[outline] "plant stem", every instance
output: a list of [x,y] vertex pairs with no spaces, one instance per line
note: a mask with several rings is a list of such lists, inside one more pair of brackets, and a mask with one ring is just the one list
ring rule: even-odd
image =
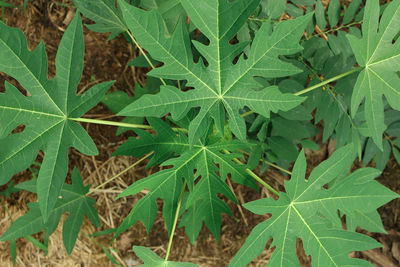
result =
[[[128,34],[132,41],[136,46],[144,57],[151,67],[153,69],[155,68],[151,61],[147,55],[144,51],[143,49],[138,43],[132,34],[129,30],[126,30],[127,34]],[[163,85],[166,85],[166,82],[161,78],[159,78]]]
[[[264,159],[261,159],[258,161],[263,162],[277,169],[290,175],[292,175],[292,172],[289,171],[271,162]],[[250,154],[250,153],[243,150],[239,150],[240,152],[249,156]]]
[[[252,171],[249,169],[247,167],[245,171],[250,175],[250,176],[261,184],[266,188],[271,191],[271,192],[277,196],[279,196],[279,192],[274,189],[274,188],[264,181]],[[233,161],[238,164],[240,165],[244,165],[243,163],[236,158],[234,158]],[[227,150],[225,149],[221,150],[226,154],[230,154],[231,153]]]
[[119,173],[107,180],[103,183],[92,189],[86,194],[86,196],[91,194],[102,187],[116,179],[133,168],[139,164],[154,153],[154,151],[151,152],[145,155],[134,163]]
[[254,113],[255,112],[251,110],[249,111],[244,113],[239,116],[244,117],[245,117]]
[[323,86],[327,84],[342,78],[359,71],[363,69],[363,67],[358,67],[351,70],[336,76],[326,80],[313,86],[309,87],[298,92],[294,94],[298,96],[309,92],[313,90]]
[[[104,125],[121,127],[134,128],[141,129],[154,130],[154,128],[153,127],[149,125],[137,124],[126,123],[120,122],[111,121],[94,119],[84,118],[69,118],[69,120],[77,121],[80,122],[84,122],[88,123]],[[179,131],[184,132],[188,132],[188,130],[183,128],[175,128],[177,127],[173,128],[172,129],[177,132]]]
[[136,124],[127,123],[111,121],[94,119],[84,118],[69,118],[69,119],[74,121],[90,123],[95,124],[105,125],[123,127],[133,128],[146,129],[153,129],[152,127],[148,125]]
[[322,31],[319,33],[312,35],[308,40],[314,37],[315,37],[332,32],[338,31],[344,28],[348,28],[354,25],[357,25],[362,24],[362,20],[360,21],[354,22],[344,25],[342,25],[336,28],[325,31]]
[[279,192],[277,191],[271,186],[263,180],[253,172],[249,169],[247,168],[245,171],[254,179],[257,181],[270,191],[274,194],[274,195],[279,196]]
[[[349,71],[336,76],[321,82],[317,84],[310,87],[304,89],[300,91],[295,93],[296,96],[302,95],[316,89],[325,85],[332,82],[347,76],[351,74],[359,71],[363,69],[363,67],[358,67]],[[249,111],[239,115],[242,117],[244,117],[250,115],[254,113],[254,111]]]
[[185,180],[183,185],[181,193],[178,200],[177,207],[174,220],[173,226],[169,240],[165,258],[165,261],[167,261],[170,253],[173,241],[174,233],[176,229],[177,223],[179,216],[180,208],[182,203],[183,197],[186,187],[186,180]]

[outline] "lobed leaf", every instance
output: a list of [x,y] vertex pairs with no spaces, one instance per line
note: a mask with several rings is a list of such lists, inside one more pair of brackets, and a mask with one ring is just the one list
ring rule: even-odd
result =
[[167,261],[167,260],[161,258],[147,247],[135,246],[134,245],[133,250],[140,259],[143,260],[144,264],[138,266],[147,267],[194,267],[198,266],[197,264],[180,262]]
[[[63,225],[63,242],[68,254],[71,254],[82,225],[85,214],[90,219],[92,223],[98,227],[100,226],[100,220],[96,209],[94,208],[95,200],[86,196],[89,190],[89,186],[84,186],[83,182],[78,170],[75,168],[72,173],[72,185],[66,184],[65,183],[60,193],[60,198],[57,199],[54,209],[52,210],[46,223],[45,223],[38,203],[36,202],[28,204],[29,210],[26,214],[18,218],[7,230],[0,238],[0,241],[10,240],[26,236],[40,232],[45,229],[47,236],[50,236],[56,228],[62,215],[69,211],[69,215]],[[33,180],[28,183],[31,184],[37,181]],[[29,186],[28,188],[33,188]]]
[[356,57],[358,64],[364,68],[359,74],[351,100],[351,112],[354,117],[363,99],[365,99],[365,117],[369,131],[374,141],[380,150],[383,150],[382,135],[386,127],[384,121],[384,107],[382,99],[383,94],[390,105],[396,110],[400,110],[400,79],[396,72],[400,70],[400,42],[395,39],[400,30],[400,0],[393,1],[386,7],[379,23],[379,13],[380,9],[378,0],[367,1],[364,13],[362,32],[362,38],[360,39],[352,35],[348,36],[352,48]]
[[[349,169],[354,159],[353,147],[349,145],[338,150],[327,160],[314,169],[309,178],[305,181],[306,165],[305,155],[302,151],[295,164],[291,180],[285,183],[286,193],[281,193],[278,200],[268,199],[261,199],[245,204],[245,207],[254,213],[261,214],[272,213],[271,217],[254,228],[245,243],[231,262],[230,266],[244,266],[263,251],[268,240],[273,237],[272,247],[276,247],[269,261],[269,266],[300,266],[296,254],[296,239],[301,237],[306,254],[311,255],[313,266],[371,266],[367,262],[347,257],[350,252],[370,249],[381,246],[378,242],[367,236],[355,232],[343,230],[340,218],[337,214],[338,210],[354,223],[359,224],[360,213],[365,217],[371,218],[372,211],[376,216],[376,208],[399,196],[374,180],[380,172],[371,168],[361,169],[348,176],[344,175]],[[323,188],[328,184],[328,189]],[[364,223],[364,227],[369,225]]]
[[109,39],[112,39],[121,33],[122,33],[128,30],[123,20],[121,12],[119,8],[115,6],[115,0],[73,0],[74,4],[79,10],[85,16],[96,22],[96,24],[86,25],[90,30],[97,32],[104,33],[111,32]]
[[[45,222],[50,215],[63,184],[67,172],[68,154],[68,147],[74,147],[84,154],[93,155],[98,153],[96,146],[83,128],[75,122],[68,119],[79,117],[99,102],[113,82],[108,82],[95,85],[85,95],[76,96],[76,89],[82,75],[84,50],[83,33],[80,16],[77,14],[66,31],[60,43],[56,58],[57,76],[52,80],[47,79],[47,56],[42,42],[34,51],[28,51],[26,39],[22,32],[18,29],[11,28],[0,22],[0,70],[16,79],[22,87],[28,91],[30,95],[25,96],[14,86],[6,82],[6,92],[0,94],[0,148],[0,185],[8,182],[12,175],[27,168],[34,160],[39,150],[43,151],[45,156],[40,170],[37,185],[37,190],[40,208]],[[12,130],[20,125],[24,125],[25,129],[21,133],[11,134]]]
[[[116,235],[120,234],[139,220],[142,221],[148,231],[151,229],[158,210],[156,201],[159,197],[164,200],[163,213],[167,228],[170,234],[176,210],[176,206],[185,178],[190,191],[185,207],[189,211],[184,215],[182,220],[188,220],[191,215],[195,217],[196,225],[188,228],[187,233],[196,240],[198,233],[193,233],[191,229],[201,229],[203,220],[216,238],[218,238],[221,224],[221,213],[232,214],[227,205],[217,195],[222,194],[231,200],[237,202],[235,196],[225,182],[226,177],[230,174],[234,182],[257,188],[255,184],[245,171],[245,165],[239,165],[232,160],[239,155],[235,153],[229,154],[222,153],[224,149],[232,151],[249,146],[237,141],[207,140],[203,143],[197,143],[191,147],[186,136],[176,133],[165,123],[159,119],[149,118],[149,122],[153,126],[157,133],[156,137],[152,137],[146,131],[138,131],[139,139],[131,139],[117,150],[117,154],[131,151],[135,155],[145,154],[151,151],[156,151],[149,164],[154,164],[164,160],[161,166],[172,166],[172,168],[165,169],[133,183],[118,197],[123,197],[139,193],[143,190],[149,190],[145,197],[137,202],[118,230]],[[171,159],[172,155],[178,156]]]
[[[178,120],[187,114],[192,108],[200,107],[200,111],[190,124],[189,129],[189,144],[193,144],[203,136],[208,126],[208,122],[212,118],[215,122],[217,129],[222,133],[224,128],[225,114],[228,114],[230,129],[241,140],[246,140],[246,128],[244,120],[240,117],[239,110],[246,106],[257,113],[269,118],[270,111],[289,110],[302,103],[303,98],[288,94],[283,94],[274,86],[268,87],[258,91],[252,90],[260,87],[253,77],[258,76],[270,78],[287,76],[297,73],[299,69],[279,58],[280,56],[293,54],[301,50],[298,41],[311,18],[312,13],[293,20],[281,22],[273,30],[270,23],[264,23],[254,39],[250,53],[247,59],[241,56],[236,64],[231,64],[248,43],[246,42],[233,45],[229,43],[258,5],[260,0],[253,0],[249,1],[239,0],[232,2],[219,0],[195,1],[181,0],[182,5],[191,19],[198,28],[209,40],[209,46],[193,40],[193,44],[203,57],[198,63],[194,62],[187,28],[183,22],[179,22],[171,37],[166,36],[162,17],[157,10],[145,11],[129,5],[123,1],[119,1],[124,18],[130,30],[141,45],[151,54],[152,58],[164,63],[164,65],[151,71],[148,75],[177,80],[188,80],[187,87],[192,87],[196,89],[183,92],[172,86],[163,86],[160,93],[154,96],[144,96],[124,109],[118,114],[129,116],[149,116],[160,117],[170,112],[174,120]],[[204,59],[207,63],[207,68],[204,63]]]

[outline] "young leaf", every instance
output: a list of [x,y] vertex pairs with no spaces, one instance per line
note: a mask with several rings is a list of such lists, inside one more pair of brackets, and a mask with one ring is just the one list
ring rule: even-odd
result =
[[155,59],[165,64],[151,71],[149,75],[163,78],[188,81],[187,86],[196,89],[183,92],[172,86],[163,86],[160,93],[154,96],[144,96],[121,111],[119,115],[136,116],[149,116],[160,117],[170,112],[174,120],[178,120],[188,113],[193,107],[200,107],[200,111],[190,124],[189,129],[189,143],[194,144],[206,131],[209,121],[212,117],[218,130],[222,133],[224,127],[225,113],[228,114],[230,130],[241,140],[246,140],[246,126],[244,120],[240,117],[239,110],[245,106],[268,118],[271,111],[288,110],[300,104],[304,99],[290,94],[282,94],[275,85],[258,91],[252,90],[261,86],[254,80],[255,75],[270,78],[281,77],[297,73],[299,69],[279,58],[280,56],[293,54],[301,50],[298,41],[311,18],[311,14],[292,20],[281,22],[273,29],[270,23],[264,23],[258,32],[253,42],[251,51],[246,60],[242,55],[236,64],[231,64],[248,43],[240,43],[232,46],[229,42],[239,30],[259,3],[259,0],[238,0],[233,2],[222,0],[192,1],[182,0],[181,3],[191,19],[198,28],[209,40],[210,44],[206,46],[196,41],[192,42],[208,63],[206,68],[202,58],[198,63],[194,62],[187,28],[181,20],[171,37],[167,39],[161,16],[157,10],[145,11],[129,5],[122,0],[119,2],[126,23],[138,41],[151,55]]
[[45,229],[49,231],[46,235],[50,235],[56,228],[62,214],[69,212],[69,216],[65,221],[63,225],[63,237],[64,245],[69,255],[71,253],[75,244],[77,238],[85,215],[98,227],[100,226],[100,222],[97,211],[94,207],[95,200],[86,196],[86,194],[89,190],[89,186],[84,186],[83,182],[78,170],[75,168],[72,173],[72,185],[64,184],[54,208],[51,212],[47,224],[45,224],[37,202],[28,204],[29,212],[16,220],[7,230],[0,239],[0,241],[4,241],[22,237],[37,233]]
[[[96,85],[88,92],[81,96],[76,96],[76,90],[82,74],[84,49],[83,34],[80,16],[77,14],[66,31],[60,43],[56,58],[57,76],[52,80],[47,79],[47,56],[42,42],[34,51],[28,51],[25,35],[18,29],[11,28],[0,22],[0,70],[16,79],[31,95],[26,97],[20,93],[16,87],[6,82],[6,93],[0,93],[0,185],[8,182],[12,175],[27,168],[34,160],[39,150],[43,151],[45,156],[38,176],[37,190],[40,207],[44,221],[48,218],[62,187],[67,172],[68,156],[68,147],[74,147],[83,153],[89,155],[94,155],[98,153],[97,149],[91,138],[81,126],[68,118],[76,118],[81,116],[99,102],[113,82],[107,82]],[[26,126],[22,133],[10,134],[12,130],[22,124]]]
[[[343,176],[349,169],[353,161],[354,155],[352,146],[348,145],[338,150],[327,160],[314,169],[308,180],[305,180],[306,168],[305,156],[302,151],[295,164],[291,180],[285,183],[286,193],[281,193],[277,201],[270,198],[258,200],[245,204],[246,208],[257,214],[272,213],[271,217],[255,227],[240,250],[231,262],[230,266],[244,266],[263,251],[268,240],[273,237],[273,242],[271,246],[276,248],[269,261],[269,266],[300,266],[296,254],[296,238],[302,238],[306,254],[311,255],[313,266],[371,266],[361,260],[349,258],[348,254],[353,251],[365,250],[381,246],[378,242],[368,236],[353,232],[343,230],[337,211],[339,210],[351,218],[358,216],[358,212],[365,214],[375,211],[379,206],[399,196],[372,179],[380,172],[374,169],[361,169],[348,176]],[[323,188],[328,184],[328,189]],[[329,227],[332,223],[335,227]],[[337,183],[332,182],[339,179]]]
[[396,0],[391,2],[384,11],[379,24],[379,0],[371,0],[366,2],[362,30],[363,35],[361,39],[351,35],[348,38],[357,60],[358,64],[364,68],[359,75],[354,90],[351,101],[351,112],[354,117],[362,100],[365,98],[365,116],[369,130],[375,143],[382,151],[382,135],[385,129],[384,118],[384,106],[382,100],[382,95],[384,95],[389,104],[396,110],[400,110],[400,79],[396,72],[400,70],[400,44],[399,40],[395,41],[395,36],[399,33],[400,25],[400,0]]
[[176,132],[166,123],[157,118],[149,118],[146,119],[156,132],[156,136],[152,136],[149,132],[139,129],[135,129],[135,131],[140,138],[131,137],[115,151],[113,155],[123,155],[134,156],[139,158],[154,150],[154,154],[149,162],[147,166],[150,167],[163,162],[170,158],[174,154],[180,154],[189,148],[187,136],[182,133]]
[[75,5],[83,15],[97,23],[90,25],[86,25],[89,29],[95,32],[106,33],[111,32],[109,39],[112,39],[121,33],[122,33],[128,30],[122,18],[121,11],[115,5],[115,0],[73,0]]
[[[161,166],[173,166],[172,168],[163,170],[136,182],[127,188],[119,197],[136,194],[144,189],[151,190],[135,206],[117,231],[117,236],[138,221],[141,220],[149,232],[152,227],[158,209],[156,201],[159,197],[164,200],[164,207],[163,212],[168,231],[170,232],[176,209],[176,205],[183,185],[182,178],[185,178],[191,192],[186,203],[186,208],[190,210],[193,206],[196,210],[195,215],[197,224],[202,225],[203,220],[216,238],[218,238],[221,224],[221,213],[232,214],[227,206],[216,194],[221,193],[233,201],[237,200],[225,181],[226,177],[230,174],[234,182],[239,183],[256,188],[256,184],[251,179],[245,171],[245,165],[239,165],[233,162],[233,158],[238,157],[237,153],[226,154],[221,152],[225,149],[232,151],[249,146],[237,141],[209,141],[205,143],[197,143],[190,148],[187,137],[182,135],[173,138],[174,133],[170,127],[159,119],[149,119],[149,123],[157,130],[157,136],[154,138],[142,132],[139,139],[131,139],[119,149],[123,151],[130,147],[139,147],[139,154],[147,153],[154,150],[155,154],[151,161],[153,164],[161,159],[165,159],[177,154],[181,156],[165,161]],[[196,178],[200,180],[194,185]]]
[[198,265],[196,264],[190,263],[176,262],[168,261],[164,259],[161,258],[147,247],[135,246],[134,245],[133,250],[140,259],[143,260],[144,264],[138,266],[147,267],[198,267]]
[[147,10],[149,10],[157,8],[162,17],[165,22],[167,34],[171,35],[178,22],[181,17],[187,17],[183,8],[179,0],[142,0],[140,6]]

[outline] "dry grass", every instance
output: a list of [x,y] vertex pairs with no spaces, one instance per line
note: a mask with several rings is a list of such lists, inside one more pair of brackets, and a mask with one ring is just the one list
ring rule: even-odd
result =
[[[126,267],[128,262],[133,266],[137,259],[131,250],[133,245],[148,246],[161,256],[165,255],[168,237],[160,212],[158,215],[152,231],[148,234],[140,222],[119,237],[111,246],[111,236],[92,239],[86,236],[98,231],[119,226],[134,204],[142,195],[115,200],[116,196],[134,181],[142,178],[157,170],[157,168],[147,170],[142,163],[92,195],[97,201],[96,207],[101,219],[101,229],[96,229],[86,218],[72,255],[67,255],[62,242],[62,222],[50,239],[48,256],[24,239],[17,240],[17,266],[114,266],[107,258],[99,245],[119,249],[113,256]],[[175,260],[196,262],[201,266],[225,266],[239,249],[254,226],[267,217],[254,215],[244,209],[242,214],[235,204],[227,202],[234,213],[234,217],[223,216],[223,222],[220,239],[217,243],[208,230],[202,229],[198,242],[194,245],[190,244],[182,229],[177,230],[170,259]],[[107,37],[102,34],[96,34],[85,29],[85,41],[86,49],[84,73],[79,92],[85,91],[89,86],[101,81],[116,80],[116,84],[110,90],[123,90],[133,96],[135,82],[145,83],[145,70],[127,67],[126,62],[137,55],[137,51],[131,48],[123,37],[118,37],[110,42],[106,42]],[[6,21],[8,25],[18,27],[24,31],[32,48],[44,39],[49,57],[49,72],[52,77],[55,73],[54,62],[56,50],[61,37],[74,13],[74,9],[58,5],[53,1],[37,0],[30,4],[25,15],[22,8],[6,10]],[[112,153],[132,132],[116,137],[115,128],[106,126],[84,125],[99,147],[100,154],[95,157],[85,156],[74,150],[70,150],[70,170],[75,165],[80,170],[86,184],[90,184],[92,188],[116,175],[136,161],[136,159],[129,157],[111,157]],[[373,250],[368,258],[378,255],[383,256],[374,258],[391,263],[396,253],[391,251],[399,244],[397,216],[399,201],[387,206],[382,212],[385,224],[391,231],[390,236],[376,235],[386,246],[383,251]],[[4,200],[13,220],[27,212],[26,204],[36,200],[35,195],[25,192],[19,192]],[[269,196],[267,191],[258,192],[239,186],[233,186],[235,193],[242,202]],[[282,188],[284,177],[276,170],[269,170],[264,178],[276,188]],[[12,266],[11,258],[7,242],[0,242],[0,266]],[[10,226],[11,221],[4,208],[0,208],[0,236]],[[107,118],[111,113],[104,106],[99,105],[87,115],[96,118]],[[272,250],[266,250],[249,266],[265,266],[272,253]],[[314,166],[326,157],[326,145],[320,152],[310,156]],[[17,183],[30,179],[31,174],[28,170],[13,177]],[[309,266],[309,259],[305,255],[299,242],[298,249],[302,266]],[[391,189],[399,191],[399,182],[390,185]],[[58,0],[59,3],[70,5],[72,1]],[[4,74],[0,79],[0,91],[5,79]],[[20,5],[23,1],[9,1]],[[41,240],[42,233],[34,236]],[[393,168],[398,171],[398,164]],[[38,160],[43,159],[39,153]]]

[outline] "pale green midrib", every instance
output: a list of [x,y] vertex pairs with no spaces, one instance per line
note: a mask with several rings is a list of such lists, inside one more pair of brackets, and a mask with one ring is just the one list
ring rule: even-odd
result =
[[[66,122],[66,127],[68,127],[69,132],[74,136],[74,140],[76,140],[89,151],[91,150],[89,146],[80,139],[78,135],[75,131],[71,126],[71,124],[67,123]],[[74,146],[77,147],[77,145]]]
[[297,198],[298,199],[305,193],[312,188],[313,188],[313,185],[318,182],[321,178],[322,177],[324,177],[327,172],[331,171],[331,169],[335,168],[337,165],[342,163],[343,162],[341,161],[346,159],[344,155],[340,160],[337,161],[328,168],[313,181],[312,183],[308,184],[307,185],[306,189],[297,197],[291,202],[296,202]]
[[[50,167],[51,173],[51,175],[48,175],[46,176],[51,178],[50,183],[51,184],[47,187],[46,194],[46,200],[45,204],[46,210],[47,211],[49,204],[49,200],[51,185],[53,181],[54,175],[55,167],[51,168]],[[60,133],[58,141],[57,152],[54,158],[54,159],[56,162],[60,151],[60,147],[63,137],[63,133],[65,128],[66,122],[65,120],[61,122],[65,123],[62,125],[62,129],[60,129]],[[54,163],[53,166],[55,166]]]
[[126,31],[127,29],[120,19],[110,7],[106,5],[103,5],[101,1],[98,1],[107,9],[108,9],[121,24],[116,24],[113,20],[109,20],[103,17],[101,17],[97,14],[93,12],[88,8],[86,10],[94,16],[97,17],[99,17],[104,20],[111,24],[116,26],[116,28],[121,28],[121,26],[122,24],[122,29],[123,27]]
[[[169,52],[165,47],[161,45],[161,43],[150,34],[148,34],[153,41],[154,42],[171,58],[179,65],[185,69],[188,73],[202,84],[210,91],[215,95],[217,95],[217,93],[206,83],[199,77],[188,68],[182,64],[179,60],[170,53]],[[141,22],[136,21],[137,23],[135,24],[140,25],[141,29],[142,27],[143,32],[147,32],[148,31],[144,28],[143,27]],[[135,20],[135,15],[134,17],[131,13],[132,20]],[[126,9],[129,13],[130,13],[128,9]]]
[[[203,112],[203,109],[204,111],[204,106],[201,107],[201,111],[199,111],[204,113],[202,115],[204,116],[200,119],[202,120],[197,124],[194,132],[197,132],[200,126],[203,119],[209,117],[209,114],[210,108],[211,110],[218,101],[218,99],[212,98],[216,100],[213,101],[213,103],[209,104],[206,109],[207,110]],[[197,118],[201,113],[200,113],[195,117]],[[193,125],[193,121],[189,124],[192,125]]]
[[[199,18],[203,23],[203,25],[207,28],[209,32],[214,38],[214,39],[218,40],[218,38],[214,33],[214,31],[213,31],[209,28],[208,23],[206,23],[201,15],[196,8],[192,5],[191,1],[189,1],[185,2],[191,6],[193,11],[197,14]],[[217,16],[216,14],[217,22],[217,33],[219,32],[218,25],[218,8],[219,4],[217,0],[216,3],[217,1],[217,10],[216,8]]]
[[9,48],[9,47],[0,37],[0,42],[2,43],[4,47],[6,47],[9,52],[10,53],[16,58],[26,71],[26,73],[30,74],[31,78],[35,81],[35,83],[39,85],[39,87],[43,93],[47,96],[47,98],[49,101],[51,103],[59,110],[61,114],[64,114],[62,110],[60,108],[54,101],[50,96],[46,90],[37,78],[31,71],[24,63],[20,57],[16,54],[15,54],[13,50]]
[[[379,136],[379,131],[376,127],[376,126],[378,123],[375,114],[374,110],[375,111],[373,98],[371,84],[371,79],[370,74],[367,70],[366,74],[368,77],[368,86],[370,90],[368,90],[369,95],[370,97],[370,101],[369,101],[372,108],[372,117],[373,125],[369,125],[369,123],[367,123],[369,129],[374,131],[372,134],[376,136],[377,135]],[[371,129],[372,127],[373,126],[374,126],[373,129]],[[374,136],[371,137],[374,139]],[[383,132],[382,130],[381,134]],[[377,138],[379,139],[379,137]],[[377,139],[376,141],[378,141]],[[367,107],[366,108],[367,110]],[[379,145],[378,146],[379,148]]]
[[15,111],[28,113],[37,114],[44,116],[60,118],[64,119],[65,117],[63,115],[59,115],[50,113],[43,112],[31,110],[19,108],[4,106],[0,106],[0,109],[8,110],[12,110]]
[[398,91],[389,84],[385,81],[387,80],[382,79],[382,77],[372,69],[369,68],[368,70],[370,71],[380,80],[389,88],[395,93],[399,95],[400,95],[400,90]]
[[[366,214],[358,211],[358,210],[356,211],[358,216],[362,216],[364,219],[365,220],[369,221],[370,223],[374,225],[378,228],[382,228],[382,226],[376,223],[374,222],[376,221],[371,220],[370,217],[366,216]],[[383,231],[385,231],[384,228]]]
[[355,196],[339,196],[322,198],[304,201],[293,202],[293,204],[298,205],[307,205],[311,203],[318,202],[327,202],[335,200],[346,199],[357,199],[366,198],[370,199],[373,198],[377,198],[379,199],[385,197],[389,197],[386,195],[359,195]]
[[[187,164],[195,158],[202,150],[200,149],[195,153],[194,153],[192,157],[191,157],[183,163],[180,163],[180,166],[177,168],[173,168],[168,176],[168,178],[164,179],[164,181],[158,185],[156,189],[154,190],[148,191],[150,192],[146,194],[146,198],[148,196],[149,198],[162,187],[171,177],[175,176],[178,171]],[[134,209],[136,209],[137,206],[136,205]],[[127,190],[129,188],[128,186]],[[147,178],[142,178],[145,179]]]
[[[236,173],[241,174],[241,173],[229,164],[230,162],[228,164],[227,160],[226,160],[219,155],[215,153],[211,150],[206,147],[205,146],[205,150],[211,154],[215,156],[213,157],[215,157],[224,162],[226,162],[224,163],[232,168],[230,169],[233,169]],[[243,176],[242,174],[241,176]]]
[[[83,203],[78,203],[78,206],[73,210],[75,210],[75,214],[78,216],[73,216],[73,221],[69,223],[72,224],[70,225],[76,226],[76,223],[79,218],[82,217],[82,222],[83,220],[83,216],[81,214],[80,211],[82,207]],[[74,235],[69,235],[69,239],[68,239],[70,244],[72,243],[71,240],[71,239],[73,240],[74,239]],[[70,212],[69,219],[72,215]],[[81,215],[81,216],[80,216],[78,215]],[[64,240],[64,237],[63,238]]]
[[[81,201],[81,199],[85,199],[86,197],[86,195],[77,194],[76,192],[73,192],[77,195],[79,195],[79,197],[75,198],[72,200],[61,205],[54,208],[51,213],[55,212],[56,211],[64,209],[65,207],[73,204],[74,202]],[[69,191],[70,193],[72,192],[70,191]]]
[[[367,63],[366,62],[367,66],[369,63],[373,58],[375,54],[378,49],[378,48],[383,40],[383,38],[386,32],[390,27],[392,22],[397,16],[397,14],[400,10],[400,4],[397,9],[394,13],[393,16],[390,20],[387,25],[387,27],[383,33],[382,31],[381,37],[380,35],[379,40],[374,50]],[[369,43],[368,41],[368,45],[369,47]]]
[[[135,145],[135,148],[149,147],[150,146],[160,145],[183,146],[187,147],[190,146],[188,143],[179,143],[163,142],[156,142],[158,143],[154,143],[142,145]],[[202,146],[197,145],[192,145],[192,147],[196,147],[198,148]]]
[[5,163],[5,162],[9,160],[17,154],[19,153],[38,139],[40,138],[46,133],[51,130],[58,125],[64,121],[65,120],[62,120],[57,122],[48,128],[46,129],[29,142],[28,142],[22,147],[18,150],[16,152],[15,150],[13,154],[7,157],[7,158],[0,162],[0,166]]
[[[29,221],[29,223],[24,225],[22,228],[15,229],[14,231],[7,235],[11,236],[9,235],[13,236],[16,232],[21,232],[21,229],[26,229],[26,228],[30,229],[31,227],[31,225],[36,225],[37,223],[41,223],[42,221],[42,216],[39,216],[37,217],[33,220]],[[4,236],[5,235],[1,236],[0,240],[6,241],[4,238],[3,240]],[[8,238],[7,239],[8,241]]]
[[222,93],[222,88],[221,71],[221,53],[220,48],[221,50],[221,43],[220,45],[221,39],[220,35],[219,18],[219,1],[216,1],[217,5],[217,45],[217,60],[218,78],[218,92],[220,96]]
[[[281,212],[279,216],[278,216],[274,219],[273,219],[274,217],[273,215],[272,218],[273,221],[255,238],[253,240],[248,246],[245,250],[245,251],[240,254],[239,260],[236,260],[236,262],[240,260],[246,253],[245,252],[252,248],[252,246],[260,237],[261,236],[271,228],[286,212],[289,208],[290,207],[289,205],[285,205],[285,210]],[[267,221],[270,220],[272,220],[271,219],[267,219]],[[272,232],[270,235],[273,236]],[[246,243],[243,244],[246,245]],[[239,252],[241,252],[240,249]],[[236,258],[237,257],[233,258],[236,259]],[[289,218],[288,219],[289,221]]]
[[370,68],[371,66],[378,65],[386,61],[392,60],[393,58],[400,57],[400,54],[396,54],[396,55],[385,58],[369,64],[366,64],[366,67]]
[[[214,35],[212,30],[208,27],[208,23],[204,22],[203,16],[200,15],[195,7],[194,8],[192,4],[189,0],[187,3],[191,6],[193,11],[196,12],[199,18],[203,23],[203,25],[207,28],[211,35],[215,38],[215,42],[217,43],[217,59],[212,59],[217,63],[218,81],[218,91],[219,95],[224,95],[226,94],[222,94],[222,80],[221,76],[222,72],[221,65],[221,47],[220,45],[221,41],[229,31],[235,24],[235,23],[232,23],[230,27],[220,36],[219,17],[220,12],[219,11],[219,1],[216,1],[217,5],[216,12],[217,10],[216,20],[218,21],[216,22],[217,28],[217,35]],[[247,8],[251,3],[251,1],[248,1],[248,3]],[[235,22],[238,20],[236,18]]]
[[125,26],[125,25],[120,19],[108,5],[105,5],[108,10],[112,12],[110,13],[114,14],[114,17],[118,19],[117,20],[122,24],[118,25],[116,26],[119,26],[123,25],[123,27],[126,31],[127,29]]
[[[67,114],[68,112],[68,95],[70,88],[69,89],[71,82],[71,72],[72,60],[72,56],[73,50],[75,46],[75,38],[73,38],[73,43],[71,48],[67,50],[69,52],[68,63],[68,67],[65,68],[67,71],[67,75],[68,79],[64,82],[66,82],[66,84],[63,91],[64,91],[65,103],[64,101],[65,107],[64,106],[65,111],[64,114]],[[75,36],[77,31],[75,26],[73,37],[74,36]],[[64,66],[62,67],[64,68]]]
[[288,209],[288,220],[286,221],[286,225],[284,233],[283,242],[281,250],[282,251],[281,255],[280,266],[283,266],[284,254],[284,249],[286,244],[285,240],[286,241],[288,230],[289,223],[290,219],[289,220],[291,213],[292,209]]
[[[212,220],[213,228],[216,229],[215,220],[214,206],[213,204],[211,186],[211,177],[209,172],[209,168],[207,158],[206,151],[206,147],[202,147],[204,148],[201,150],[203,153],[204,164],[206,165],[206,178],[207,183],[208,195],[210,205]],[[205,177],[202,177],[203,180]]]
[[[130,108],[132,109],[136,112],[141,111],[146,111],[146,109],[158,107],[162,106],[166,106],[179,104],[191,102],[196,103],[200,101],[209,100],[211,99],[215,101],[216,97],[202,97],[204,98],[186,99],[183,101],[177,101],[164,103],[160,105],[159,104],[149,105],[140,105],[140,107],[138,108]],[[127,109],[129,112],[128,106]]]
[[[268,54],[271,50],[275,48],[275,46],[292,33],[292,31],[289,31],[286,35],[282,35],[282,38],[281,38],[277,41],[264,53],[248,67],[246,71],[245,71],[240,75],[239,75],[237,79],[232,83],[228,87],[223,94],[223,96],[231,90],[237,82],[241,80],[248,72],[250,72],[257,63]],[[294,29],[296,28],[295,26]],[[242,62],[244,62],[243,60]]]
[[304,224],[307,228],[318,243],[321,249],[322,248],[325,252],[326,254],[334,265],[334,266],[338,266],[328,251],[323,245],[316,234],[314,232],[305,220],[301,215],[301,214],[293,204],[292,207],[299,217]]
[[[175,9],[180,5],[180,1],[177,1],[175,4],[171,5],[169,5],[165,10],[161,10],[165,12],[163,13],[168,13],[170,11]],[[160,7],[161,5],[156,8],[160,9]]]
[[224,96],[224,99],[228,99],[243,100],[241,101],[247,100],[251,100],[253,102],[259,102],[266,103],[264,102],[281,103],[291,103],[295,102],[298,103],[299,101],[298,99],[292,100],[280,100],[262,99],[257,98],[251,99],[253,98],[247,98],[235,96]]

